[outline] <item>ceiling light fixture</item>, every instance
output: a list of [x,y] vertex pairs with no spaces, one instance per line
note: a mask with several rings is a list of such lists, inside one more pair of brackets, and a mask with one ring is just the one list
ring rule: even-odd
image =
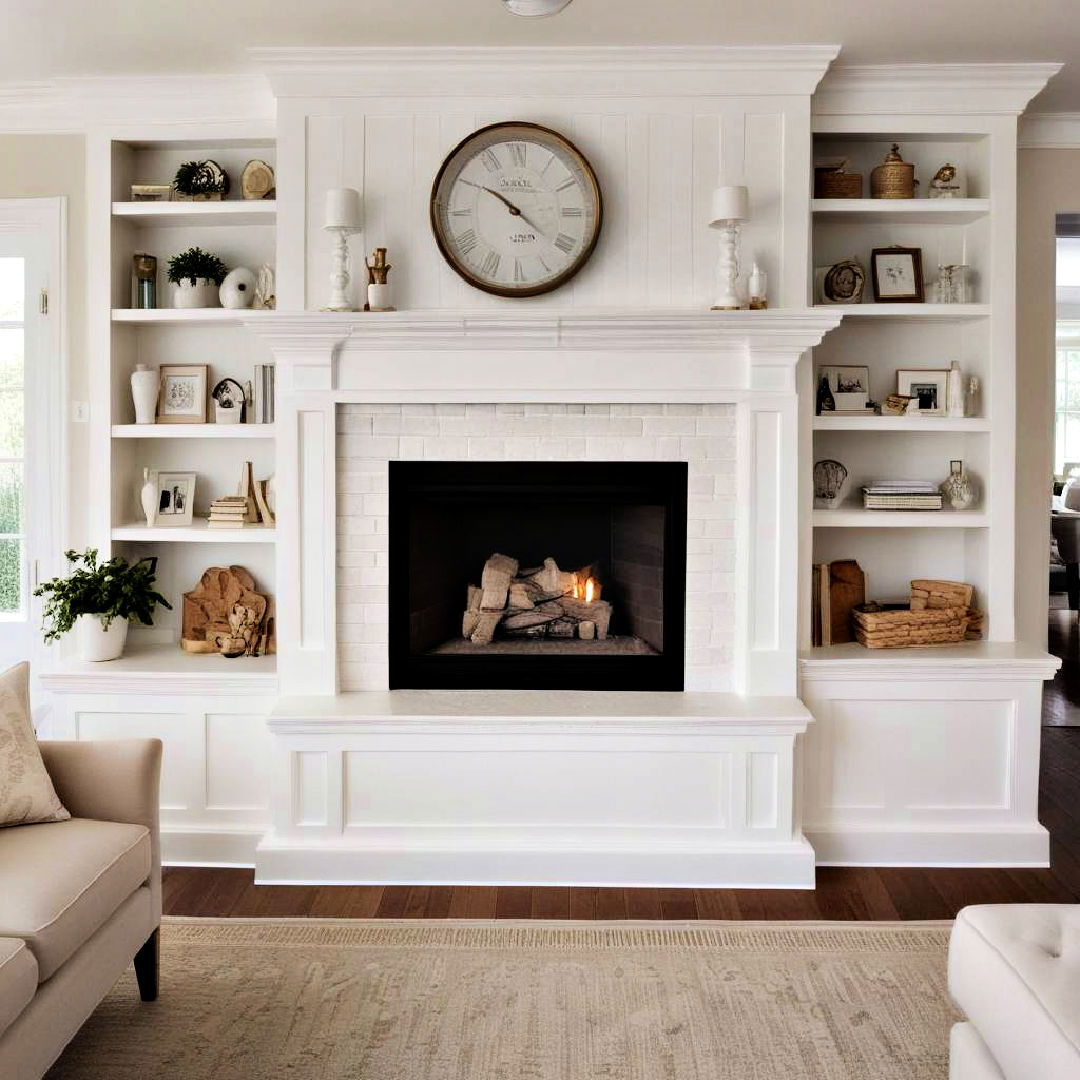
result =
[[567,6],[572,0],[503,0],[505,7],[512,14],[532,18],[549,16],[556,14]]

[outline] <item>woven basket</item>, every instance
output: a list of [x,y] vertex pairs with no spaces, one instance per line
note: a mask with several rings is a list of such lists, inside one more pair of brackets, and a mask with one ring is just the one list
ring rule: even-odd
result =
[[814,174],[814,197],[820,199],[836,198],[849,199],[858,199],[862,197],[863,177],[861,173],[854,173],[834,168],[816,168]]
[[914,611],[907,609],[880,611],[864,611],[857,607],[853,611],[856,639],[867,648],[905,648],[958,643],[964,640],[968,629],[969,613],[967,607],[952,607]]

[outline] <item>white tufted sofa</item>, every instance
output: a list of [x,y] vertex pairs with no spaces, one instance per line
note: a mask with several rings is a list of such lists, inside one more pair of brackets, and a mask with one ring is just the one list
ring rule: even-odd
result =
[[967,1019],[952,1029],[950,1053],[950,1080],[1078,1080],[1080,1076],[1080,905],[1012,905],[969,906],[958,914],[951,937],[949,955],[949,990]]

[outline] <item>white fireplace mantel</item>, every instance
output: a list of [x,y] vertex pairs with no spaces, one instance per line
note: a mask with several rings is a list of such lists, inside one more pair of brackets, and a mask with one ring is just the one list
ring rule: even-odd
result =
[[[839,314],[809,310],[714,312],[688,310],[645,312],[542,310],[518,312],[456,312],[440,310],[375,313],[278,312],[249,317],[245,325],[268,345],[281,367],[281,387],[293,391],[363,391],[377,395],[363,400],[401,400],[385,396],[400,389],[411,394],[437,392],[437,400],[518,401],[526,388],[530,400],[596,400],[601,392],[606,400],[702,400],[722,389],[729,401],[731,392],[794,391],[794,368],[800,356],[840,323]],[[661,390],[676,397],[648,397]],[[573,379],[562,377],[572,365]]]

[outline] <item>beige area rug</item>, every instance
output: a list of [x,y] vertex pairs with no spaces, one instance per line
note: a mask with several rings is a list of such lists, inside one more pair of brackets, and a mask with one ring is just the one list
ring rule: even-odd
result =
[[168,920],[163,929],[161,1000],[141,1005],[131,974],[124,977],[47,1075],[50,1080],[279,1080],[724,1080],[945,1080],[951,1011],[946,990],[947,924],[554,923],[268,920]]

